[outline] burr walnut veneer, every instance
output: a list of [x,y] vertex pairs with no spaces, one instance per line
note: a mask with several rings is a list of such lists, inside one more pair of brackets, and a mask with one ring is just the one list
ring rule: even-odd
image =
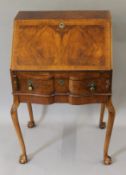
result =
[[101,103],[100,125],[99,123],[100,128],[105,128],[105,122],[103,121],[103,117],[105,106],[107,107],[109,114],[104,149],[104,164],[111,164],[111,158],[108,154],[108,150],[115,114],[111,99],[112,93],[111,89],[112,85],[111,41],[111,21],[110,12],[106,11],[49,11],[37,12],[19,12],[14,21],[14,28],[13,41],[11,65],[11,74],[13,94],[13,99],[14,99],[11,111],[12,119],[17,132],[18,137],[21,147],[22,153],[20,157],[20,163],[27,163],[27,158],[25,146],[18,120],[17,113],[17,109],[20,103],[27,103],[30,119],[28,126],[31,128],[35,126],[32,110],[31,103],[45,104],[60,103],[68,103],[76,105],[94,103]]

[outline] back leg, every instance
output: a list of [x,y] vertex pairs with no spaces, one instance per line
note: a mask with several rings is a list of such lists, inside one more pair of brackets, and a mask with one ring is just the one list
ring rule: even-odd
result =
[[99,123],[99,127],[100,129],[104,129],[106,127],[106,123],[104,121],[104,116],[105,108],[105,104],[103,102],[101,105],[100,119]]
[[30,121],[29,121],[27,126],[29,127],[27,128],[31,128],[35,127],[35,124],[33,114],[32,107],[31,103],[27,103],[28,111],[29,111]]

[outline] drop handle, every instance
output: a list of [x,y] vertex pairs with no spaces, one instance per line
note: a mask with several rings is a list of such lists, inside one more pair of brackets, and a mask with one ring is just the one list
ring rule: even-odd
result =
[[92,82],[94,83],[90,83],[88,86],[91,92],[94,92],[96,89],[96,83]]
[[28,90],[31,91],[33,90],[33,85],[32,80],[28,80]]
[[33,90],[33,87],[32,86],[28,86],[28,90],[31,91]]

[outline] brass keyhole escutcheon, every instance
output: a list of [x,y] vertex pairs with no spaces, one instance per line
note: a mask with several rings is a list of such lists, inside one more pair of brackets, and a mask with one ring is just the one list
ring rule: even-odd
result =
[[28,90],[31,91],[33,90],[33,85],[32,80],[28,80]]
[[66,26],[65,25],[64,22],[60,22],[59,24],[59,28],[62,29]]
[[61,86],[63,86],[65,82],[64,81],[63,79],[59,79],[58,82]]

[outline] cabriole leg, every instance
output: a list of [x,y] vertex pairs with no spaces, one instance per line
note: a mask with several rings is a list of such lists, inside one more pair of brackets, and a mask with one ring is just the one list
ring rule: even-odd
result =
[[111,164],[112,162],[111,158],[108,154],[108,152],[110,141],[111,136],[112,132],[112,130],[114,122],[115,116],[115,110],[111,100],[111,98],[110,98],[107,103],[106,106],[108,110],[108,120],[106,134],[104,148],[104,164],[107,165]]
[[32,107],[31,103],[27,103],[28,111],[29,111],[30,121],[29,121],[27,126],[29,127],[27,128],[31,128],[35,127],[35,124],[33,114]]
[[99,127],[100,129],[104,129],[106,127],[106,123],[104,121],[104,116],[105,108],[105,104],[103,102],[101,105],[100,119],[99,123]]
[[27,162],[27,159],[26,150],[22,134],[18,119],[17,108],[18,110],[19,102],[18,97],[14,96],[14,100],[11,110],[11,115],[14,126],[17,134],[18,138],[21,148],[22,153],[19,160],[20,163],[23,164]]

